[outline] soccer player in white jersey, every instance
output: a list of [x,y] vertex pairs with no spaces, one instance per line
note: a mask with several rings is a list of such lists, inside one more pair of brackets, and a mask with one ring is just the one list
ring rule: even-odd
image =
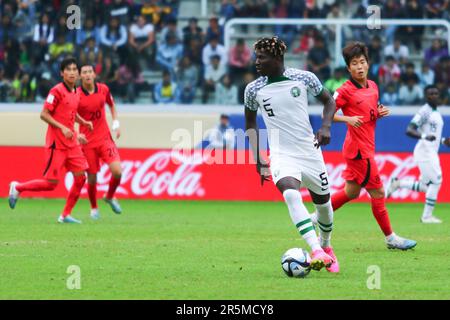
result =
[[411,137],[419,140],[414,149],[414,159],[418,166],[420,171],[420,180],[400,179],[396,177],[391,178],[387,191],[387,197],[389,197],[399,188],[405,188],[420,192],[426,193],[426,201],[421,220],[424,223],[441,223],[442,221],[433,215],[433,211],[442,182],[442,172],[438,154],[440,143],[450,147],[450,137],[442,138],[442,133],[444,122],[442,116],[438,110],[439,98],[439,91],[437,87],[433,85],[429,85],[424,90],[424,94],[427,102],[418,112],[414,117],[408,127],[406,134]]
[[[318,79],[313,73],[293,68],[284,69],[284,54],[287,48],[284,42],[276,37],[259,39],[254,45],[256,57],[256,68],[261,77],[248,84],[245,90],[245,107],[246,129],[257,165],[257,169],[262,183],[270,178],[270,172],[275,185],[282,194],[287,205],[292,220],[301,235],[311,248],[312,254],[311,268],[318,271],[325,266],[329,272],[339,272],[339,265],[330,243],[333,220],[333,211],[330,200],[328,176],[320,146],[330,143],[330,128],[336,108],[334,100]],[[308,109],[308,91],[324,104],[322,126],[315,137],[309,120]],[[268,132],[270,152],[270,171],[267,159],[263,159],[259,151],[259,133],[256,122],[258,109],[260,109]],[[320,231],[320,242],[317,236],[308,212],[302,201],[300,190],[301,184],[308,189],[318,213],[318,223]]]

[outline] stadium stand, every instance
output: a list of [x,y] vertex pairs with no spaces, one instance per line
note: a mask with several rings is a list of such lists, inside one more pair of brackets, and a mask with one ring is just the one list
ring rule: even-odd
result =
[[[207,82],[205,75],[212,56],[220,56],[220,63],[225,65],[225,72],[219,76],[231,78],[233,87],[238,89],[238,101],[233,97],[230,101],[241,102],[242,86],[256,74],[248,54],[254,41],[263,36],[277,34],[290,45],[285,61],[288,66],[307,69],[316,73],[325,84],[335,82],[335,69],[343,67],[333,65],[334,54],[333,45],[337,31],[331,26],[304,27],[294,26],[242,26],[236,29],[232,36],[233,45],[228,52],[223,52],[224,24],[227,20],[238,17],[327,18],[367,18],[367,1],[339,0],[208,0],[207,16],[198,16],[202,9],[200,0],[41,0],[3,0],[0,5],[0,102],[43,102],[50,87],[59,81],[58,64],[66,55],[74,55],[82,62],[94,65],[100,81],[108,84],[119,102],[146,104],[156,103],[155,86],[161,83],[163,71],[167,69],[180,90],[180,103],[215,103],[215,88],[222,80]],[[380,86],[380,96],[394,105],[411,104],[417,105],[423,103],[423,97],[418,93],[427,83],[437,83],[443,90],[443,103],[449,105],[450,71],[450,58],[444,29],[437,27],[392,26],[378,30],[370,30],[365,27],[343,27],[343,41],[362,40],[370,44],[371,76]],[[379,0],[370,2],[381,7],[382,18],[450,19],[450,0],[415,0],[407,1]],[[66,8],[74,4],[80,6],[82,25],[80,30],[69,30],[66,26],[67,19]],[[414,100],[401,98],[414,90]],[[219,41],[219,50],[211,49],[211,42]],[[188,79],[196,82],[187,87]]]

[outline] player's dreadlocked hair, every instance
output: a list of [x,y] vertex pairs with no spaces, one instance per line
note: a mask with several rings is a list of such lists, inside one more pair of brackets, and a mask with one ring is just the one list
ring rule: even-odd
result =
[[275,36],[271,38],[261,38],[254,43],[254,50],[260,50],[264,52],[267,52],[274,57],[280,56],[284,56],[285,51],[286,52],[287,48],[286,44],[280,39]]

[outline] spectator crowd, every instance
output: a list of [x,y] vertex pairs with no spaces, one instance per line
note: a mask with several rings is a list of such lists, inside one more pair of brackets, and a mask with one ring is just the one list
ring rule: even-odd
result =
[[[123,102],[134,103],[143,92],[151,92],[152,100],[146,103],[196,103],[233,105],[242,104],[245,85],[256,78],[250,34],[277,35],[287,43],[290,66],[313,71],[332,93],[349,78],[344,65],[333,66],[330,50],[336,38],[336,28],[332,26],[301,27],[292,25],[260,26],[251,29],[243,24],[229,51],[224,46],[224,22],[235,17],[260,18],[324,18],[333,19],[369,17],[367,0],[208,0],[217,4],[217,15],[209,17],[203,28],[197,17],[193,17],[186,21],[179,17],[181,0],[1,0],[0,4],[0,102],[24,102],[43,101],[51,87],[60,80],[59,64],[66,56],[75,56],[81,63],[93,65],[99,81],[107,84],[116,98]],[[430,83],[440,87],[442,104],[450,105],[450,58],[445,35],[439,27],[407,26],[388,26],[375,31],[363,26],[342,28],[343,43],[352,40],[364,41],[369,45],[370,64],[369,77],[377,82],[380,88],[380,101],[388,106],[415,105],[423,103],[423,88]],[[371,0],[370,5],[380,5],[382,19],[450,19],[450,0]],[[67,9],[71,4],[81,7],[81,29],[69,29]],[[145,77],[153,71],[159,76],[155,81],[150,81]],[[291,61],[298,61],[297,65],[291,65]]]

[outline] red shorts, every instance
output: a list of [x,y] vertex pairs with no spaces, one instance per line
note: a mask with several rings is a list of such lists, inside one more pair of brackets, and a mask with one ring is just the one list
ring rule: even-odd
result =
[[373,157],[368,159],[360,159],[356,160],[352,159],[346,159],[347,166],[342,175],[345,180],[349,181],[353,181],[357,183],[363,187],[367,189],[378,189],[383,187],[383,185],[379,173],[377,165]]
[[117,147],[113,141],[109,140],[102,144],[94,148],[84,147],[83,152],[86,158],[89,167],[87,171],[88,173],[93,174],[99,172],[100,168],[100,159],[105,163],[109,165],[114,162],[120,162],[120,158],[119,153]]
[[70,172],[79,172],[84,171],[88,168],[88,164],[82,151],[80,146],[78,145],[69,149],[60,149],[46,148],[45,152],[46,154],[46,162],[47,164],[44,171],[44,178],[51,180],[58,180],[60,176],[61,172],[63,168]]

